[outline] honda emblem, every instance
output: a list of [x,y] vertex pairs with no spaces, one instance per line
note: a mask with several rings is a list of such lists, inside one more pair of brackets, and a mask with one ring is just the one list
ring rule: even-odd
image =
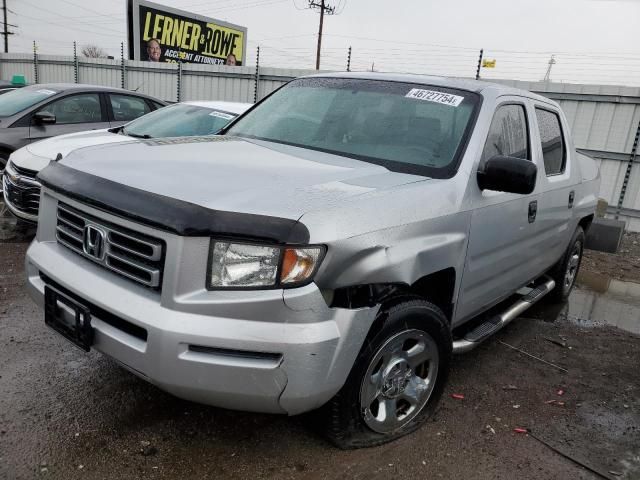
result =
[[83,233],[83,250],[85,254],[98,260],[103,260],[105,249],[105,232],[93,225],[85,225]]

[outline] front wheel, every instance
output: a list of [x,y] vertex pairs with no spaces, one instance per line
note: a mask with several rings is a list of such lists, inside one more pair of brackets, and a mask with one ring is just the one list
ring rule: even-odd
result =
[[551,291],[549,295],[550,300],[559,303],[566,301],[570,294],[575,284],[581,263],[584,248],[585,238],[584,230],[579,225],[572,238],[568,248],[563,257],[553,269],[549,273],[556,283],[555,289]]
[[329,417],[329,437],[339,448],[358,448],[379,445],[393,440],[416,430],[432,415],[443,390],[449,368],[452,341],[448,323],[442,311],[433,304],[417,297],[405,297],[380,308],[376,330],[370,333],[356,360],[345,385],[326,407]]

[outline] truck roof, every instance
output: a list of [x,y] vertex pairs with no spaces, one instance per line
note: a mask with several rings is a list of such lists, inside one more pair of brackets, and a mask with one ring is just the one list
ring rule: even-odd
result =
[[524,96],[555,105],[558,105],[554,101],[542,96],[529,91],[487,81],[454,77],[436,76],[420,74],[402,73],[362,72],[342,72],[338,73],[324,73],[311,75],[304,78],[311,78],[315,77],[324,78],[350,78],[372,80],[378,80],[398,82],[415,83],[454,88],[460,89],[493,96],[508,95]]

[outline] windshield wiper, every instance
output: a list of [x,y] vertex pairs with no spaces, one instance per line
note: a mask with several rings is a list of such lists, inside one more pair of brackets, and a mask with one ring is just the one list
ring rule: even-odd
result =
[[131,137],[138,138],[147,139],[151,139],[152,137],[151,135],[147,134],[138,134],[129,132],[125,132],[123,128],[122,133],[124,134]]

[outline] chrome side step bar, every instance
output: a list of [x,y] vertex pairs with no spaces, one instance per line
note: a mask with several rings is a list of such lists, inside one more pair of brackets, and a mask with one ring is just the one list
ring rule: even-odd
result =
[[465,334],[463,338],[453,341],[453,353],[456,354],[468,352],[509,323],[555,288],[555,281],[548,277],[543,277],[543,283],[532,289],[513,304],[506,310],[474,328]]

